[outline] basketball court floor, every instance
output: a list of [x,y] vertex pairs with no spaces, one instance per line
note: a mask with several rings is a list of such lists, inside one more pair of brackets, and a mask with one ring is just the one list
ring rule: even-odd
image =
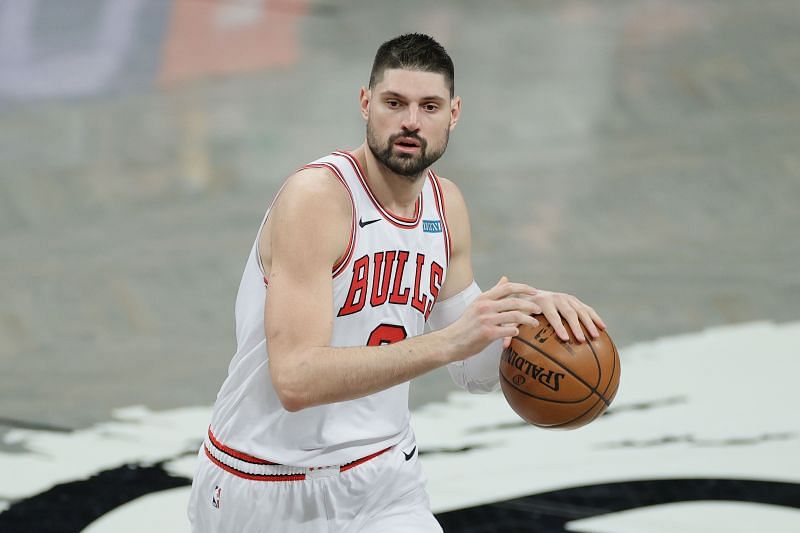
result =
[[436,170],[459,184],[470,207],[477,281],[486,288],[502,275],[540,287],[573,293],[600,311],[621,353],[623,379],[614,403],[604,417],[575,432],[549,432],[524,425],[499,394],[470,395],[457,391],[446,372],[436,371],[412,382],[413,421],[434,510],[446,532],[543,531],[622,533],[800,531],[800,419],[795,380],[800,362],[800,9],[793,0],[650,0],[503,2],[396,2],[276,0],[0,0],[0,532],[78,532],[188,531],[185,508],[196,453],[234,349],[233,304],[241,272],[263,212],[283,179],[299,166],[337,148],[354,148],[364,137],[356,100],[378,44],[408,30],[431,33],[445,45],[456,63],[456,93],[464,98],[462,118]]

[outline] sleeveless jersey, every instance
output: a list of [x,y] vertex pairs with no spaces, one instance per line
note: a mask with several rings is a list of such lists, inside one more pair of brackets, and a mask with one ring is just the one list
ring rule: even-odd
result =
[[[209,434],[220,446],[244,456],[294,466],[324,466],[348,463],[398,443],[409,430],[408,382],[361,398],[288,412],[282,406],[270,380],[264,328],[265,289],[268,297],[268,282],[260,262],[257,236],[245,267],[235,306],[237,351],[230,364],[228,375],[217,397]],[[348,152],[339,151],[310,163],[307,167],[326,168],[347,189],[353,205],[350,242],[342,259],[333,268],[333,326],[330,345],[342,347],[387,344],[423,333],[425,323],[445,279],[450,249],[442,192],[437,176],[429,170],[417,201],[413,218],[399,218],[384,208],[372,192],[359,162]],[[308,387],[327,376],[317,375],[308,378]],[[269,209],[262,222],[259,235],[269,215]]]

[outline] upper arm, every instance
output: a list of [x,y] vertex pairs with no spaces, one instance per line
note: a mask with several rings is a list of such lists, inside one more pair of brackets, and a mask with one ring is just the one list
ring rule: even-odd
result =
[[306,169],[290,177],[275,203],[270,214],[270,271],[265,309],[265,329],[270,357],[270,368],[274,375],[291,357],[295,351],[314,346],[327,346],[330,340],[333,320],[332,267],[342,255],[350,238],[352,206],[349,196],[342,184],[325,169]]
[[439,177],[443,192],[448,228],[451,240],[451,254],[446,278],[439,297],[442,301],[461,292],[473,282],[474,277],[471,258],[471,233],[469,217],[465,201],[459,189],[452,181]]

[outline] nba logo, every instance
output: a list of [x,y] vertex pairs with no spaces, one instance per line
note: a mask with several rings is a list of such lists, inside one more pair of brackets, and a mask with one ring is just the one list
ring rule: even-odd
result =
[[215,488],[213,492],[212,500],[212,504],[215,508],[219,508],[220,506],[221,489],[219,486],[215,486]]

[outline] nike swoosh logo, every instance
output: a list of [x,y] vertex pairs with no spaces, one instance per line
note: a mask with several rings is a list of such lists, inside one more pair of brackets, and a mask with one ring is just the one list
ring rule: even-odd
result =
[[359,219],[359,226],[362,228],[370,224],[380,221],[381,220],[380,218],[378,219],[364,221],[361,219]]
[[410,451],[412,452],[408,453],[403,452],[406,461],[408,461],[413,457],[416,450],[416,446]]

